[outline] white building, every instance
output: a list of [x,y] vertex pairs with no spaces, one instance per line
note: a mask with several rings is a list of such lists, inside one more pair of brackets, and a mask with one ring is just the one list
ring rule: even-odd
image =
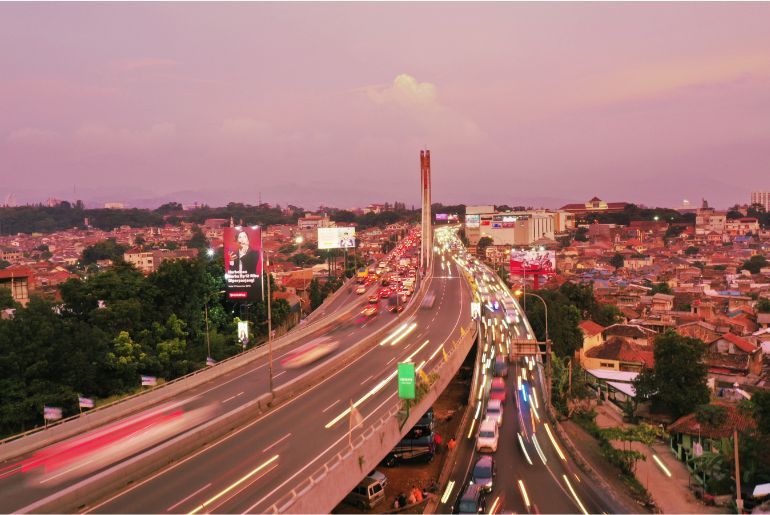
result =
[[764,191],[766,192],[751,192],[751,204],[759,204],[763,206],[766,212],[770,212],[770,192]]

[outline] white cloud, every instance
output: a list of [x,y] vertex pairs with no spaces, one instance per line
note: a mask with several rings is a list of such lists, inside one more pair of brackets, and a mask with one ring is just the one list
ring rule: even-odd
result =
[[57,132],[33,127],[27,127],[12,130],[7,137],[7,143],[13,143],[28,144],[43,143],[51,141],[59,136]]
[[438,107],[435,84],[427,82],[418,82],[415,78],[408,74],[401,74],[396,77],[391,85],[385,86],[371,86],[364,88],[368,96],[375,102],[379,104],[388,103],[394,103],[401,106],[410,107],[420,106],[429,108]]

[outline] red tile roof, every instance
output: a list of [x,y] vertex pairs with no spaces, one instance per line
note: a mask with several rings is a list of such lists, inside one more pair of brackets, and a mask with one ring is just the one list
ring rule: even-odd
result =
[[725,333],[722,337],[726,340],[734,344],[740,350],[749,354],[754,352],[759,348],[754,345],[748,341],[742,338],[731,333]]
[[590,320],[587,320],[580,322],[579,327],[584,333],[586,337],[591,337],[602,332],[606,328]]
[[734,427],[740,431],[744,431],[755,428],[756,424],[753,418],[742,415],[740,411],[734,406],[720,403],[716,403],[711,405],[724,407],[725,411],[725,419],[720,425],[715,426],[705,423],[700,423],[697,418],[697,414],[693,413],[683,416],[668,427],[669,433],[680,433],[710,438],[728,438],[732,436]]

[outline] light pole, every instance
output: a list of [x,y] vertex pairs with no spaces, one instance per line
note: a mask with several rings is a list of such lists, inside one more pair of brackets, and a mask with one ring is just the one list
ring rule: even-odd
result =
[[268,360],[269,382],[269,390],[272,395],[273,392],[273,371],[272,364],[273,366],[272,353],[272,327],[271,292],[271,273],[267,270],[269,267],[269,259],[267,250],[264,250],[265,266],[266,270],[263,270],[263,276],[267,275],[266,282],[267,280],[267,313],[268,335]]
[[538,298],[544,305],[545,321],[546,357],[546,373],[547,379],[548,401],[550,404],[551,396],[552,379],[551,376],[552,371],[551,368],[551,343],[548,330],[548,307],[546,301],[539,295],[534,293],[517,290],[514,294],[517,296],[524,296],[525,299],[527,294],[528,295]]

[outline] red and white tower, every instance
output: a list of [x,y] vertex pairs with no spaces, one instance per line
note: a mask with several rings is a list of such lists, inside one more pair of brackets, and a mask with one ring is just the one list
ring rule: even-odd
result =
[[433,244],[432,216],[431,211],[431,184],[430,161],[430,150],[420,150],[422,208],[422,238],[420,267],[426,273],[432,261],[431,259]]

